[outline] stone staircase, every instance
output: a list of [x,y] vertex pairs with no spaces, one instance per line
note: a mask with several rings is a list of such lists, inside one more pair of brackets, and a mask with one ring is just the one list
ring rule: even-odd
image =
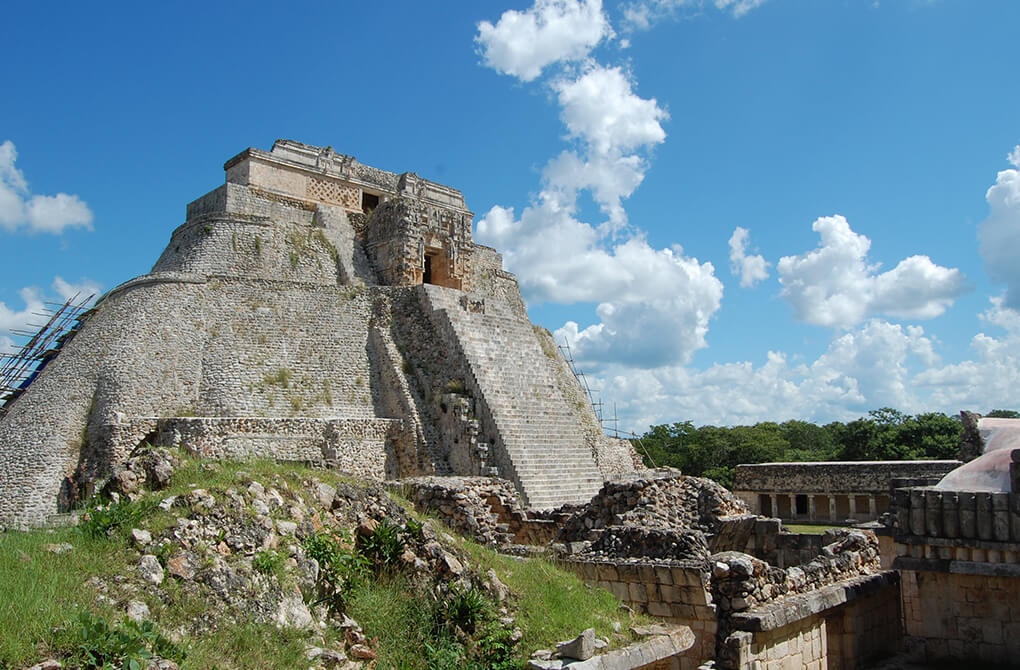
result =
[[429,313],[440,332],[451,330],[455,344],[466,359],[473,378],[465,381],[482,405],[482,418],[491,421],[500,437],[491,456],[502,477],[512,480],[529,508],[544,509],[588,502],[602,486],[602,478],[582,434],[577,417],[563,398],[550,368],[551,362],[541,347],[530,322],[515,315],[497,299],[426,284],[424,293]]

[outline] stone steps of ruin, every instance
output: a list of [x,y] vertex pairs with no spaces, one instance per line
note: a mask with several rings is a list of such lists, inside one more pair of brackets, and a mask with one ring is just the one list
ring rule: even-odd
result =
[[577,418],[563,398],[550,360],[543,350],[530,323],[516,315],[498,300],[486,298],[483,312],[470,312],[461,305],[462,292],[426,285],[425,294],[433,315],[454,331],[465,355],[475,383],[481,392],[488,410],[502,438],[502,445],[510,459],[514,472],[504,474],[515,482],[529,506],[552,507],[567,503],[586,503],[600,488],[602,480],[580,428]]

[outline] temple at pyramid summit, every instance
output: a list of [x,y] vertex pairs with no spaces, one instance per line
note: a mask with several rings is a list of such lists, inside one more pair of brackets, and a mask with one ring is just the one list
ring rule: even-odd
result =
[[499,252],[472,242],[472,216],[460,191],[407,173],[398,174],[370,167],[333,150],[281,139],[268,151],[250,148],[225,162],[225,183],[187,205],[186,217],[149,273],[121,284],[101,297],[26,388],[0,410],[0,524],[31,527],[74,505],[140,444],[176,445],[210,458],[269,458],[312,463],[362,476],[389,479],[432,474],[491,475],[511,480],[525,506],[539,510],[588,501],[608,477],[635,469],[631,445],[605,436],[587,397],[548,331],[530,324],[515,277],[504,270]]

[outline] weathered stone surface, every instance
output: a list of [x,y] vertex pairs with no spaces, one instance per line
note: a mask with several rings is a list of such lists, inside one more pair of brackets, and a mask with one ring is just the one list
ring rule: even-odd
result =
[[164,570],[156,556],[149,554],[142,556],[139,562],[138,569],[140,576],[146,581],[155,585],[161,584],[164,579]]
[[150,618],[150,612],[148,607],[143,601],[133,600],[127,604],[126,611],[128,618],[136,622],[142,622]]
[[594,655],[596,650],[595,643],[595,632],[593,627],[585,630],[577,637],[572,640],[561,642],[556,645],[556,651],[560,658],[582,660],[586,660],[590,658]]
[[293,593],[284,597],[280,602],[277,610],[275,619],[278,624],[284,627],[302,629],[306,629],[312,626],[313,622],[312,614],[301,598],[299,594]]

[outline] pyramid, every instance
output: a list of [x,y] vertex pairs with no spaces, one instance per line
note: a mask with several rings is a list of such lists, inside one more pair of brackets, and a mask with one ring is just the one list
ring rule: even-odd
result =
[[472,216],[460,191],[407,173],[388,173],[326,148],[280,139],[269,152],[250,147],[225,163],[226,183],[188,205],[186,217],[149,273],[123,283],[104,295],[26,390],[6,406],[0,421],[0,524],[32,527],[79,503],[140,444],[179,446],[204,457],[300,461],[377,479],[446,474],[499,476],[512,481],[526,506],[542,510],[591,499],[606,478],[635,468],[630,444],[604,435],[587,397],[547,331],[530,324],[515,276],[503,269],[500,253],[472,241]]

